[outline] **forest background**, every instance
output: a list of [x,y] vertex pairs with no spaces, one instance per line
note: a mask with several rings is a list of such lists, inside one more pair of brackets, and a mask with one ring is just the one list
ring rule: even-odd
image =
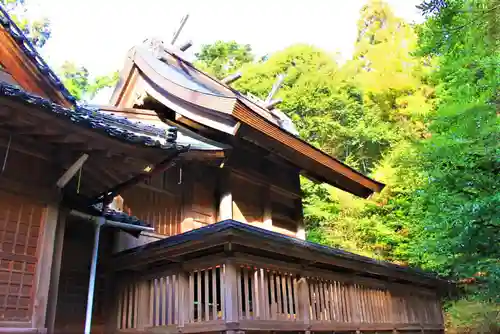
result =
[[[418,266],[457,281],[461,293],[446,302],[447,328],[452,333],[500,333],[500,44],[500,3],[496,0],[425,0],[419,7],[425,19],[422,24],[412,25],[395,16],[389,5],[380,0],[371,0],[360,12],[353,58],[340,64],[336,56],[310,45],[298,44],[258,59],[253,55],[251,45],[230,41],[219,41],[203,46],[196,56],[195,65],[220,79],[239,70],[244,75],[233,86],[242,92],[265,98],[279,75],[286,75],[276,97],[284,100],[278,107],[294,121],[302,138],[355,168],[388,185],[382,192],[367,200],[357,198],[340,190],[303,179],[304,209],[308,240],[403,265]],[[116,84],[117,73],[93,78],[84,66],[66,62],[58,71],[69,91],[80,100],[91,100],[100,89]],[[37,47],[42,47],[50,35],[50,22],[45,19],[30,22],[24,15],[25,0],[0,0]]]

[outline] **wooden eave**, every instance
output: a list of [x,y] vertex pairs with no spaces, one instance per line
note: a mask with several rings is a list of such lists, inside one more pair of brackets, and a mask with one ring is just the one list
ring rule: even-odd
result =
[[[188,75],[219,92],[221,94],[209,94],[187,88],[176,83],[163,76],[155,66],[166,66],[158,60],[158,64],[154,65],[149,61],[152,56],[144,56],[146,50],[138,50],[134,48],[130,51],[119,83],[116,88],[110,102],[117,107],[134,107],[126,98],[134,93],[134,85],[140,84],[140,80],[146,80],[146,92],[161,103],[172,102],[172,97],[181,103],[184,110],[188,108],[199,109],[209,117],[213,115],[223,121],[229,117],[236,122],[218,130],[234,136],[241,136],[239,123],[254,130],[246,134],[248,138],[260,146],[277,154],[289,161],[300,169],[305,176],[327,183],[358,196],[365,198],[376,192],[380,192],[384,188],[384,184],[367,177],[283,129],[277,123],[267,110],[257,105],[232,89],[193,67],[191,64],[173,55],[168,55],[168,66],[175,66],[183,70]],[[204,117],[196,118],[191,115],[186,114],[176,120],[180,122],[197,123],[213,128]],[[183,111],[175,111],[182,115]]]
[[9,73],[18,84],[27,91],[46,98],[56,103],[65,107],[72,107],[73,104],[62,94],[60,88],[55,86],[47,77],[48,73],[42,73],[39,67],[35,64],[34,60],[25,53],[10,33],[0,24],[0,63],[6,68]]
[[74,123],[70,118],[54,112],[49,109],[54,105],[44,105],[30,104],[22,99],[0,96],[0,147],[2,151],[11,150],[46,161],[54,165],[56,173],[58,168],[67,168],[84,153],[88,153],[90,157],[83,167],[84,180],[82,184],[82,193],[93,195],[100,193],[140,172],[148,165],[155,165],[169,154],[169,150],[159,146],[147,146],[144,141],[128,141],[110,133],[104,128],[93,128]]
[[422,271],[413,268],[403,267],[387,262],[379,261],[366,257],[287,236],[281,234],[231,220],[227,220],[211,225],[121,252],[115,255],[113,259],[113,266],[114,270],[140,271],[157,266],[158,262],[173,264],[179,264],[204,258],[232,256],[237,253],[268,259],[270,263],[276,261],[300,268],[307,268],[312,271],[317,270],[324,270],[341,273],[348,273],[358,277],[373,278],[407,284],[416,284],[431,289],[438,289],[446,286],[448,281]]

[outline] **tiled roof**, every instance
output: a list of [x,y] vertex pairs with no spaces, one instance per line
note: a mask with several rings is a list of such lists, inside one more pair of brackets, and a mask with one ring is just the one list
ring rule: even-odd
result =
[[[10,84],[0,82],[0,97],[7,98],[37,107],[42,111],[50,113],[57,117],[65,119],[77,125],[84,127],[89,128],[107,135],[130,143],[142,145],[148,147],[155,147],[163,149],[169,149],[175,147],[175,143],[177,138],[177,130],[174,126],[167,129],[157,128],[147,125],[132,122],[125,118],[112,116],[93,110],[81,107],[77,107],[74,109],[65,108],[46,99],[30,93]],[[154,136],[149,135],[154,133]],[[160,138],[165,140],[158,140]]]
[[[431,272],[426,272],[417,268],[406,267],[384,261],[382,261],[359,255],[353,253],[284,235],[279,233],[229,219],[197,229],[191,231],[176,235],[121,252],[118,256],[126,256],[131,254],[138,255],[142,253],[154,252],[160,249],[167,252],[170,247],[173,247],[188,243],[200,245],[198,247],[204,247],[200,243],[207,240],[210,236],[215,235],[219,237],[225,232],[239,232],[245,240],[252,237],[256,237],[264,243],[269,242],[273,244],[282,246],[284,250],[288,249],[290,250],[297,249],[303,252],[311,252],[336,258],[363,263],[367,268],[377,268],[387,272],[388,277],[393,273],[405,273],[417,277],[430,280],[436,283],[445,283],[446,280]],[[235,240],[231,235],[229,238],[233,243]]]
[[0,23],[4,28],[12,37],[23,51],[33,62],[39,70],[61,93],[67,100],[73,104],[76,104],[76,100],[66,88],[57,76],[50,68],[37,51],[36,49],[27,37],[23,33],[10,17],[5,9],[0,4]]
[[134,225],[138,226],[151,227],[151,224],[149,224],[141,220],[135,216],[128,215],[128,214],[111,209],[110,210],[109,208],[104,211],[104,215],[105,219],[126,224]]
[[64,193],[63,200],[63,205],[92,216],[102,216],[106,219],[111,221],[138,226],[151,227],[151,225],[145,222],[134,216],[129,215],[123,212],[117,211],[109,207],[105,208],[103,213],[99,204],[90,204],[94,201],[90,198],[82,194]]

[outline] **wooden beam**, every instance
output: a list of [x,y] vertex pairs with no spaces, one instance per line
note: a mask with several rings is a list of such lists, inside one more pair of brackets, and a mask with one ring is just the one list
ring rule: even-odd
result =
[[220,172],[219,179],[218,188],[220,196],[219,203],[219,208],[218,212],[219,220],[225,220],[233,218],[233,201],[231,187],[230,174],[230,170],[222,168]]
[[264,186],[262,189],[263,193],[262,197],[263,201],[263,222],[264,228],[269,229],[267,230],[272,230],[272,205],[271,194],[271,190],[268,186]]
[[229,85],[242,77],[242,73],[241,72],[237,72],[237,73],[230,75],[222,79],[221,82],[227,85]]
[[66,226],[67,210],[61,210],[58,217],[54,245],[55,243],[54,249],[52,263],[48,302],[46,323],[47,333],[54,333],[57,305],[58,299],[59,283],[61,268],[62,257],[64,242],[64,237]]
[[58,224],[59,208],[58,204],[49,204],[46,209],[42,231],[38,246],[40,250],[36,271],[36,289],[34,298],[33,315],[32,319],[33,327],[42,330],[45,328],[45,323],[47,311],[52,264],[53,259],[56,228]]
[[70,180],[82,167],[89,157],[89,155],[85,153],[81,155],[79,159],[72,164],[64,174],[60,177],[56,183],[57,187],[61,189],[65,187]]
[[179,46],[179,48],[181,51],[185,51],[190,48],[193,44],[193,41],[191,40],[189,40]]
[[296,215],[295,217],[294,217],[297,222],[297,230],[296,237],[299,239],[304,240],[306,239],[306,235],[305,226],[303,218],[303,211],[302,200],[303,199],[299,198],[294,200]]

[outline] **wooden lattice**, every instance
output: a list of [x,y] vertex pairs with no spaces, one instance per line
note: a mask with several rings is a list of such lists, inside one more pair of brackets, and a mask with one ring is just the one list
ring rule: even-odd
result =
[[35,275],[37,260],[37,249],[41,228],[44,209],[42,205],[28,199],[0,192],[0,321],[30,321],[32,315],[33,299],[35,284]]

